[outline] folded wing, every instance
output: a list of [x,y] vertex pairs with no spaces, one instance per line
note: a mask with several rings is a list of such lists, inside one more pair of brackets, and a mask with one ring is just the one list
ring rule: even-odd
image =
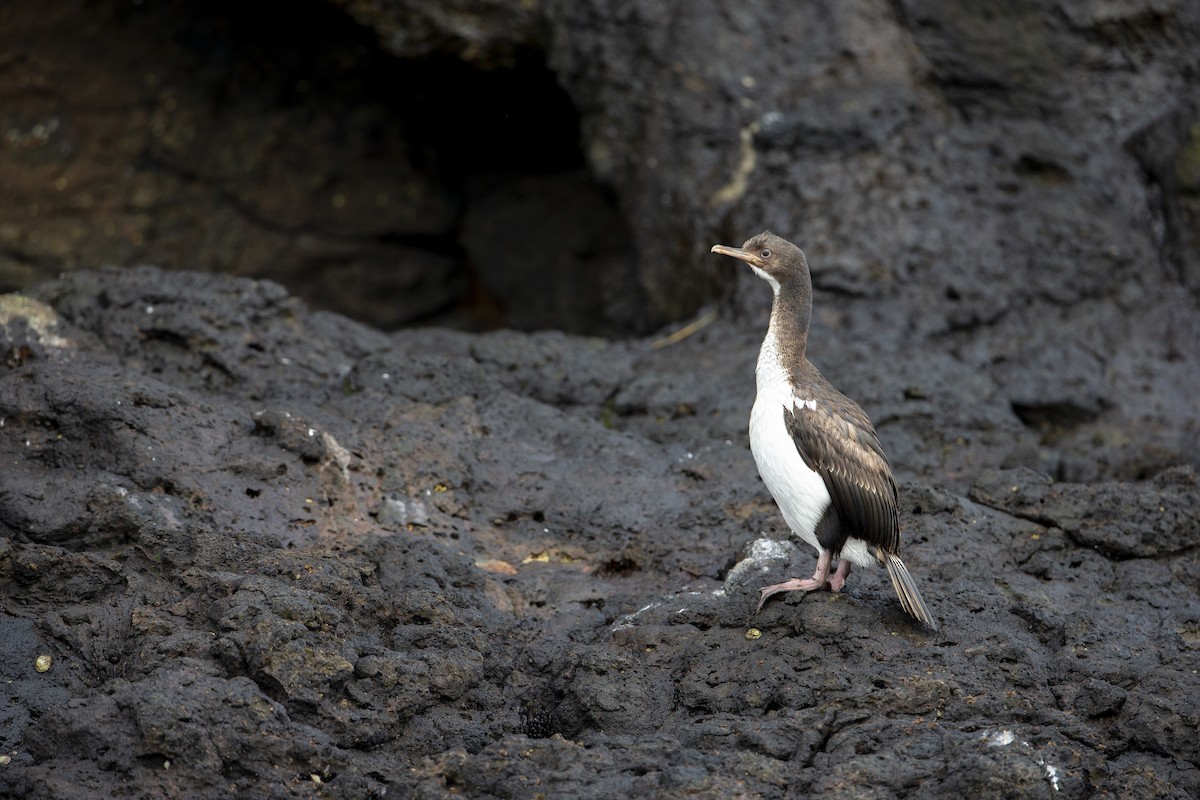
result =
[[856,403],[840,395],[829,401],[827,394],[818,400],[798,396],[793,408],[784,410],[785,424],[803,461],[821,476],[830,494],[833,506],[846,532],[890,554],[898,553],[900,542],[896,484],[871,421]]

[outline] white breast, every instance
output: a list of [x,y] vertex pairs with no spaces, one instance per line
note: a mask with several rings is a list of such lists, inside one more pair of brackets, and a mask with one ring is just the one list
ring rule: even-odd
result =
[[761,349],[756,370],[757,395],[750,417],[749,431],[751,448],[761,477],[778,505],[787,524],[796,535],[819,551],[820,547],[815,534],[817,525],[831,501],[827,488],[818,474],[807,466],[799,454],[784,422],[784,411],[797,405],[811,403],[813,398],[801,398],[794,395],[774,344],[774,337],[769,334]]

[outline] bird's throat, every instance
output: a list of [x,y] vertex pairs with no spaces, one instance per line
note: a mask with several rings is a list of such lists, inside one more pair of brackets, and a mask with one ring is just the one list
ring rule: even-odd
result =
[[783,366],[788,369],[797,366],[804,360],[806,354],[808,333],[811,316],[811,290],[805,292],[802,288],[791,283],[782,285],[774,297],[767,336],[774,339],[775,347]]

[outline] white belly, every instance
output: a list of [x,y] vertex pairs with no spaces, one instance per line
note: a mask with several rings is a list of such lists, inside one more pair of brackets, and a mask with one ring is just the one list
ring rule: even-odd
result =
[[[795,397],[774,349],[772,340],[769,336],[760,354],[756,372],[757,396],[750,416],[749,433],[751,448],[759,473],[778,506],[786,523],[794,534],[820,552],[821,548],[816,535],[817,525],[831,502],[830,494],[822,478],[803,461],[784,422],[784,409],[792,409],[797,402],[812,399]],[[850,537],[843,547],[841,556],[860,566],[872,566],[876,561],[863,541]]]
[[793,533],[819,551],[820,547],[816,535],[816,528],[831,499],[827,489],[820,476],[806,465],[800,456],[785,426],[784,410],[792,405],[791,390],[785,386],[782,391],[759,392],[751,413],[749,429],[751,448],[759,473],[779,507],[785,521]]
[[769,334],[760,351],[756,371],[757,395],[750,417],[749,430],[750,445],[759,473],[780,509],[785,521],[793,533],[819,551],[820,547],[816,537],[816,528],[831,500],[828,490],[819,475],[805,464],[786,428],[784,413],[794,407],[796,400],[774,345],[774,337]]

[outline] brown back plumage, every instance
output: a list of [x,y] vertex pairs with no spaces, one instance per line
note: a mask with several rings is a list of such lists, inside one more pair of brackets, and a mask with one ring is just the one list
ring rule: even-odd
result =
[[815,398],[814,406],[802,405],[785,414],[785,423],[803,461],[821,477],[827,488],[843,530],[837,550],[848,536],[854,536],[879,549],[884,556],[899,553],[900,533],[897,505],[897,490],[888,462],[869,418],[857,404],[830,386],[811,364],[807,363],[808,379],[797,382],[798,395]]
[[795,403],[783,410],[785,427],[804,463],[821,477],[832,501],[816,533],[819,545],[837,555],[851,536],[875,548],[875,556],[885,565],[905,611],[933,628],[937,626],[899,555],[901,541],[895,481],[873,425],[861,407],[832,387],[806,357],[812,306],[811,276],[803,252],[792,243],[766,231],[747,240],[740,249],[717,245],[712,250],[744,261],[774,287],[775,294],[768,335],[793,388]]

